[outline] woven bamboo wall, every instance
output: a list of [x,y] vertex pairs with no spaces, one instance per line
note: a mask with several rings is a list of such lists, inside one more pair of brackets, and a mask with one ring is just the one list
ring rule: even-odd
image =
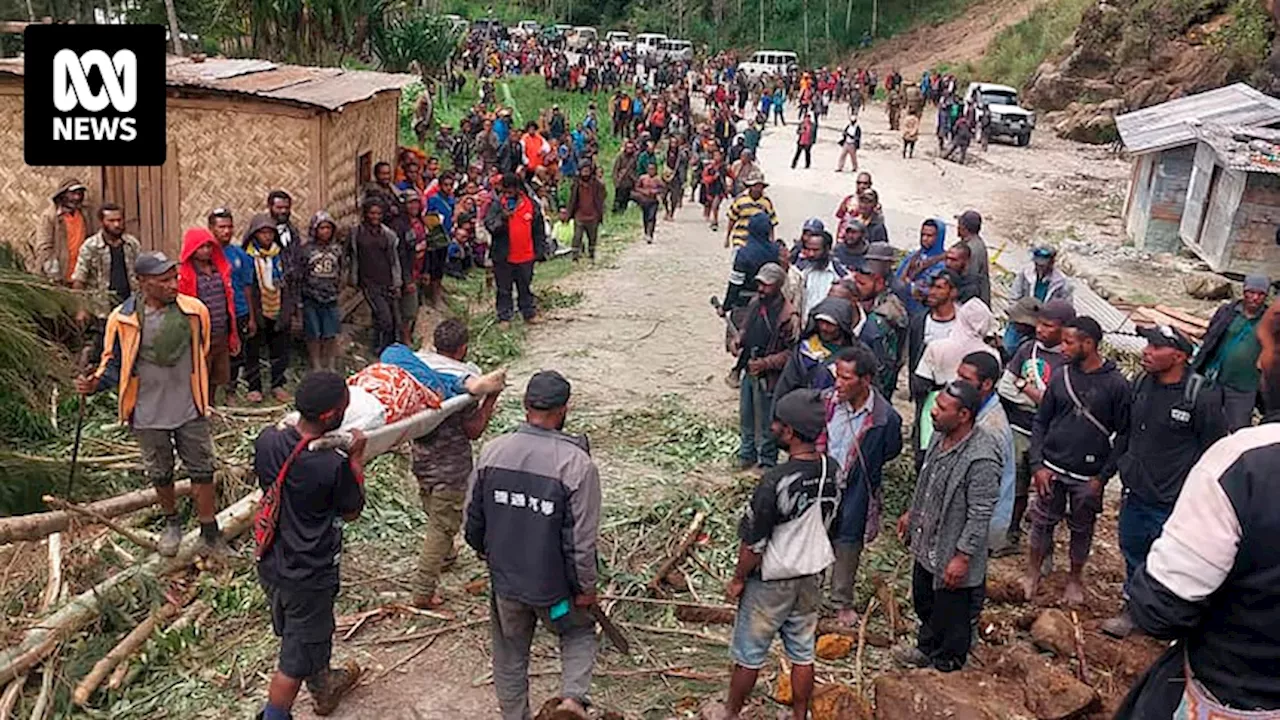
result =
[[23,102],[20,82],[16,86],[18,94],[0,93],[0,166],[3,170],[0,174],[0,244],[6,244],[13,248],[26,260],[30,259],[40,216],[51,203],[50,196],[64,178],[74,177],[90,188],[86,203],[96,207],[100,197],[100,172],[98,168],[86,167],[33,167],[25,165],[23,159]]
[[327,209],[341,226],[355,223],[359,199],[357,179],[358,159],[364,152],[372,153],[373,162],[383,161],[394,162],[397,144],[399,91],[382,92],[370,100],[349,105],[339,113],[330,113],[322,119],[324,143],[323,157],[326,165]]
[[180,198],[182,228],[205,225],[208,211],[220,206],[230,208],[235,216],[237,239],[247,226],[252,215],[265,211],[265,198],[272,189],[284,189],[293,197],[293,222],[304,233],[311,215],[323,201],[313,180],[312,166],[313,144],[320,143],[314,119],[255,112],[256,102],[233,102],[224,107],[184,107],[172,100],[167,115],[169,152],[177,154],[179,182],[178,191],[166,188],[166,196]]

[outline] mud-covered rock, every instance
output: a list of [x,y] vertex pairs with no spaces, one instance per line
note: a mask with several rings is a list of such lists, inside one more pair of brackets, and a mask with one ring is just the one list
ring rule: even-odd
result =
[[1025,672],[1024,690],[1026,697],[1026,707],[1040,720],[1067,720],[1078,717],[1095,707],[1099,699],[1096,691],[1059,667],[1054,665],[1045,657],[1026,651],[1021,651],[1016,656],[1016,661],[1021,664]]
[[871,720],[870,705],[851,688],[840,684],[820,684],[815,688],[810,708],[810,715],[813,720]]
[[817,639],[815,652],[818,657],[824,660],[834,660],[848,656],[854,647],[854,639],[848,635],[836,634],[824,634]]
[[1068,615],[1060,609],[1047,609],[1040,614],[1032,625],[1030,630],[1035,646],[1040,649],[1053,653],[1061,657],[1072,657],[1075,653],[1075,646],[1074,627]]
[[934,670],[916,670],[882,675],[875,680],[875,720],[1005,720],[1030,717],[1016,686],[990,677],[973,670],[966,670],[950,673],[940,673]]

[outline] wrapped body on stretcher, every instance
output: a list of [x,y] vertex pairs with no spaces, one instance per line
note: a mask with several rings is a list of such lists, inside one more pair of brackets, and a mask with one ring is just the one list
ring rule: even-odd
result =
[[[346,448],[352,443],[352,430],[361,431],[367,438],[365,457],[371,458],[389,450],[402,442],[428,434],[452,414],[474,404],[479,397],[497,392],[505,386],[505,369],[483,374],[477,366],[424,350],[416,353],[403,344],[392,344],[382,354],[379,362],[362,369],[347,380],[350,399],[341,427],[312,442],[309,449]],[[290,412],[280,422],[281,426],[295,425],[298,420],[298,412]]]

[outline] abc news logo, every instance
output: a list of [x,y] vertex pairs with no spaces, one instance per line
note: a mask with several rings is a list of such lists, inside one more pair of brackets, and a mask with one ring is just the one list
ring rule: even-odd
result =
[[85,26],[30,25],[25,32],[24,89],[24,157],[28,165],[163,165],[166,152],[165,127],[165,30],[157,25]]

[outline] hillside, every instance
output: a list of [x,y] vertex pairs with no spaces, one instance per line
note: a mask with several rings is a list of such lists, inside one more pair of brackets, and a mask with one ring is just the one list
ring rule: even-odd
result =
[[1039,68],[1027,85],[1026,98],[1038,110],[1051,112],[1045,118],[1061,136],[1089,142],[1107,142],[1115,138],[1113,115],[1242,80],[1273,94],[1280,86],[1276,78],[1273,44],[1276,24],[1271,12],[1258,0],[1140,0],[1122,5],[1100,0],[1085,9],[1079,25],[1069,42]]

